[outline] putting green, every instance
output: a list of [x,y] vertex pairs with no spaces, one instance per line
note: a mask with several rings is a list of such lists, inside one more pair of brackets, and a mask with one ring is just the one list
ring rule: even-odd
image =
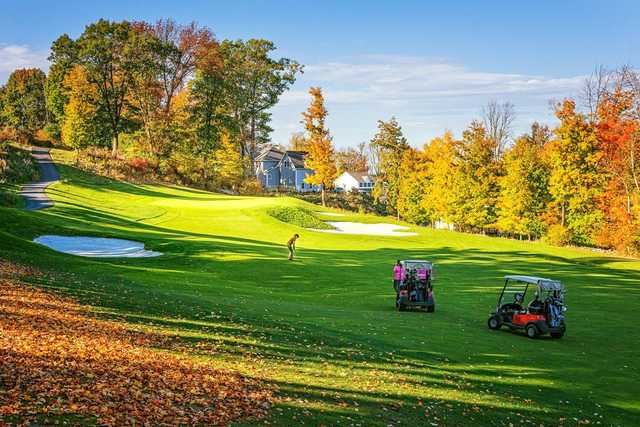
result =
[[[411,227],[418,236],[398,237],[334,234],[310,231],[278,221],[265,212],[272,206],[298,206],[327,211],[287,197],[233,197],[184,188],[117,183],[82,173],[69,166],[60,167],[63,181],[47,190],[56,206],[38,213],[0,208],[0,256],[64,273],[51,286],[74,295],[104,312],[125,316],[130,322],[154,322],[195,341],[208,340],[217,343],[218,352],[194,355],[278,386],[280,399],[270,412],[269,422],[279,425],[307,424],[312,425],[573,425],[586,419],[592,424],[635,425],[640,415],[640,331],[636,321],[640,307],[640,262],[582,250],[551,247],[547,245]],[[505,274],[533,274],[563,280],[567,289],[567,334],[562,340],[532,339],[505,331],[491,331],[485,326]],[[429,259],[436,264],[435,290],[437,306],[435,314],[395,311],[390,276],[396,258]],[[41,234],[86,235],[127,239],[145,243],[146,248],[164,253],[162,257],[138,259],[88,259],[57,253],[30,241]],[[294,233],[300,233],[297,260],[288,263],[285,242]],[[384,223],[391,219],[347,214],[340,221]],[[64,161],[65,153],[53,152],[56,161]]]

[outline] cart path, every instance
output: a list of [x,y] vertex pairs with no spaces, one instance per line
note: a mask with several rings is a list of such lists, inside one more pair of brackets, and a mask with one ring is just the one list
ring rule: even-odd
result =
[[45,190],[50,185],[57,182],[60,177],[51,157],[49,148],[35,147],[31,147],[31,153],[39,168],[40,172],[40,178],[38,182],[24,185],[19,193],[25,198],[25,209],[30,210],[36,210],[48,208],[54,205],[53,201],[48,197]]

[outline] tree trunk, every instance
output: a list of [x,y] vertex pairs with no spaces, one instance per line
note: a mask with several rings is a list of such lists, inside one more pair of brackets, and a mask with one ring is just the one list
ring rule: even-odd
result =
[[565,224],[565,204],[564,200],[561,204],[561,224],[564,228]]
[[324,185],[321,190],[321,196],[322,206],[325,207],[326,207],[325,192]]
[[119,142],[119,137],[118,133],[116,133],[113,138],[112,143],[112,156],[113,158],[117,157]]

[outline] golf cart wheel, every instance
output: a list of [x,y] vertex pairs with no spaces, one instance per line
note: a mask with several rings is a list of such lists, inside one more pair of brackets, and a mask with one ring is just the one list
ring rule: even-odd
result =
[[404,311],[406,310],[406,306],[403,304],[399,303],[398,305],[397,303],[397,307],[398,311]]
[[551,331],[550,336],[555,339],[559,339],[563,337],[564,333],[564,331],[558,331],[556,332],[552,332]]
[[433,313],[435,310],[435,305],[430,305],[432,306],[428,306],[426,310],[429,313]]
[[537,328],[534,324],[530,324],[528,325],[527,325],[525,330],[528,337],[534,339],[538,337],[539,333]]
[[500,318],[497,316],[491,316],[488,320],[488,327],[493,330],[495,330],[500,329],[502,325],[501,322]]

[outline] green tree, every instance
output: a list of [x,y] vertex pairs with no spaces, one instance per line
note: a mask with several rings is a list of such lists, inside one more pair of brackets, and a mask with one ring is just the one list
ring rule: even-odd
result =
[[67,75],[77,62],[77,51],[73,40],[66,34],[57,39],[52,45],[51,50],[51,54],[48,58],[51,64],[48,74],[45,86],[45,91],[46,103],[48,111],[48,119],[45,130],[50,137],[57,140],[61,140],[61,129],[64,118],[64,112],[65,106],[69,100],[64,81]]
[[[230,119],[224,112],[223,83],[221,74],[214,72],[198,72],[190,85],[189,98],[189,108],[192,124],[195,130],[194,142],[191,147],[192,154],[201,158],[203,162],[203,172],[202,179],[205,183],[208,179],[209,161],[214,151],[219,148],[222,130],[233,128],[229,123]],[[230,139],[236,135],[232,133]],[[237,165],[240,169],[242,164]]]
[[392,117],[388,122],[378,120],[378,131],[369,144],[379,153],[379,178],[374,188],[375,194],[377,199],[384,199],[386,205],[388,210],[395,213],[399,219],[398,204],[398,199],[400,191],[401,179],[401,168],[404,152],[410,148],[395,117]]
[[95,23],[88,25],[76,42],[78,63],[84,67],[89,82],[96,86],[99,97],[97,108],[103,112],[100,116],[107,120],[106,126],[112,143],[112,155],[117,156],[121,132],[131,129],[129,93],[133,80],[135,71],[141,58],[137,57],[138,51],[133,43],[136,35],[130,23],[126,21],[118,22],[112,22],[102,19]]
[[260,144],[268,141],[271,129],[268,124],[270,120],[270,114],[268,110],[278,102],[279,98],[295,81],[296,75],[302,71],[302,67],[297,62],[287,58],[274,59],[270,55],[276,48],[272,42],[260,39],[251,39],[247,41],[238,40],[234,41],[225,40],[220,44],[220,51],[223,62],[226,104],[228,109],[228,114],[233,118],[240,144],[242,156],[248,156],[252,160],[258,152]]
[[36,131],[43,128],[47,119],[46,103],[44,93],[44,89],[46,78],[45,74],[41,70],[33,68],[34,69],[18,69],[11,74],[2,92],[2,109],[1,113],[5,126],[13,128],[20,136],[32,141]]
[[544,225],[542,217],[550,200],[548,188],[549,178],[549,169],[543,159],[543,149],[550,139],[551,134],[547,127],[534,123],[530,134],[526,134],[518,138],[515,143],[506,153],[504,157],[504,175],[500,179],[500,193],[498,199],[498,212],[497,227],[502,232],[517,236],[540,237],[544,232]]

